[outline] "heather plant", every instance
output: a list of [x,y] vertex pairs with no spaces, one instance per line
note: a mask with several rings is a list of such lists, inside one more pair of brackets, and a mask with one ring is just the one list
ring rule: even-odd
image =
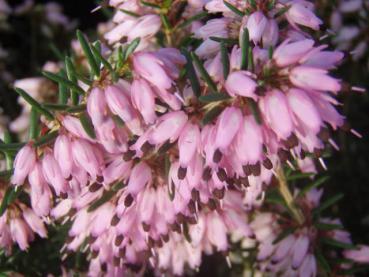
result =
[[3,154],[5,170],[1,172],[0,245],[7,257],[11,257],[14,244],[22,250],[31,249],[35,237],[47,238],[47,225],[64,234],[59,250],[62,261],[74,256],[84,260],[86,267],[62,266],[64,274],[80,273],[89,276],[139,276],[149,272],[158,275],[182,275],[196,274],[205,255],[220,253],[230,268],[237,267],[247,276],[342,276],[356,274],[369,260],[369,245],[355,245],[340,219],[326,213],[342,198],[344,194],[322,194],[329,172],[325,161],[331,151],[340,151],[334,135],[342,131],[361,139],[360,133],[352,128],[341,110],[339,97],[342,92],[355,94],[366,90],[334,75],[346,54],[322,42],[328,33],[323,21],[315,15],[313,2],[301,0],[193,1],[129,1],[112,0],[101,3],[95,10],[112,10],[114,14],[110,21],[99,26],[95,41],[77,29],[72,54],[65,56],[56,67],[45,67],[42,80],[54,87],[54,96],[48,101],[37,100],[20,81],[15,82],[14,91],[29,105],[28,139],[13,143],[6,129],[0,147]]

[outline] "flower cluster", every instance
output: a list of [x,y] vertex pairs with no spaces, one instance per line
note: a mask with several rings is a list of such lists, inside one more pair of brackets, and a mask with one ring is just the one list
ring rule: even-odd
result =
[[[52,220],[72,223],[62,252],[87,251],[90,264],[89,276],[100,276],[102,271],[111,276],[120,276],[125,272],[143,270],[147,267],[180,275],[185,274],[185,267],[196,270],[200,266],[202,253],[223,252],[227,258],[230,247],[228,236],[235,232],[258,243],[257,261],[261,270],[293,276],[316,276],[318,271],[314,249],[317,239],[333,240],[345,245],[351,243],[348,233],[338,230],[318,234],[311,218],[301,219],[300,211],[294,208],[283,175],[285,169],[314,172],[313,158],[318,158],[325,168],[322,154],[329,145],[339,149],[329,133],[340,128],[349,130],[344,117],[335,109],[339,103],[335,97],[342,89],[342,82],[329,74],[343,58],[342,52],[327,50],[328,45],[319,45],[314,37],[322,22],[313,12],[314,4],[305,0],[190,1],[181,7],[175,2],[154,3],[131,0],[109,2],[116,10],[112,29],[105,34],[106,43],[89,43],[81,32],[76,32],[91,75],[86,78],[84,68],[78,73],[78,61],[73,62],[67,57],[64,70],[59,73],[45,72],[45,76],[59,83],[59,103],[42,105],[20,88],[15,89],[32,107],[33,116],[30,128],[31,140],[24,144],[1,144],[0,148],[11,156],[18,147],[10,180],[14,191],[21,190],[29,194],[31,209],[12,200],[3,216],[5,229],[9,218],[10,233],[21,248],[26,248],[34,232],[46,237],[40,217],[51,216]],[[292,225],[293,233],[275,243],[275,239],[288,222],[279,222],[283,218],[271,213],[254,212],[261,207],[268,191],[275,181],[280,182],[281,194],[298,219],[298,226]],[[318,206],[321,193],[312,189],[301,202],[308,215]],[[368,250],[364,247],[358,252],[348,251],[347,256],[360,261],[367,261],[359,257]],[[336,225],[340,222],[323,219],[315,224]],[[12,213],[12,204],[18,212]]]

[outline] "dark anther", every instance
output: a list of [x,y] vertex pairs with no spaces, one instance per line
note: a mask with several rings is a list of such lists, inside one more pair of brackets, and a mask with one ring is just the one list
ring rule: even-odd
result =
[[317,148],[315,148],[314,151],[314,155],[317,159],[318,158],[322,156],[322,150]]
[[213,199],[209,199],[208,203],[208,207],[211,208],[209,209],[213,211],[214,210],[217,208],[217,202]]
[[245,174],[248,176],[252,174],[252,171],[250,165],[246,165],[242,166],[242,168]]
[[213,158],[213,162],[215,163],[219,163],[221,161],[222,157],[222,153],[218,148],[214,153]]
[[123,154],[123,160],[125,161],[129,161],[135,156],[136,152],[137,151],[131,150],[129,150]]
[[283,149],[279,149],[278,152],[278,157],[280,158],[281,162],[286,162],[288,160],[289,156],[289,152]]
[[273,167],[273,165],[270,159],[269,158],[265,158],[263,162],[263,165],[266,169],[271,170]]
[[185,168],[179,167],[177,175],[179,180],[183,180],[186,176],[187,172],[187,168]]
[[240,182],[244,187],[248,187],[249,185],[249,181],[247,176],[243,177],[240,177]]
[[120,219],[116,214],[115,214],[112,219],[111,222],[111,226],[115,226],[119,223]]
[[163,234],[165,235],[161,235],[161,237],[164,242],[168,242],[169,240],[169,235],[167,234]]
[[150,230],[151,225],[148,224],[144,222],[142,222],[142,226],[144,231],[147,232]]
[[202,177],[202,178],[204,181],[208,181],[210,180],[212,171],[210,167],[206,167],[203,172]]
[[251,165],[250,164],[252,174],[255,176],[259,176],[261,173],[261,167],[259,162],[255,163],[257,164]]
[[318,136],[321,140],[326,142],[327,141],[328,141],[330,137],[330,133],[328,129],[327,128],[323,128],[319,131]]
[[97,182],[101,184],[104,180],[103,176],[97,176],[96,179]]
[[141,146],[141,151],[145,154],[152,150],[154,147],[154,146],[147,141]]
[[227,180],[227,176],[226,172],[223,168],[219,168],[217,174],[218,177],[221,182],[222,180],[222,182]]
[[223,188],[221,189],[216,189],[213,191],[213,195],[218,199],[223,199],[225,194],[225,189]]
[[120,257],[115,257],[114,255],[113,261],[113,265],[116,267],[120,266],[120,259],[121,261]]
[[97,250],[93,250],[91,254],[92,258],[93,259],[97,257],[99,253],[99,251]]
[[124,248],[120,248],[119,251],[119,256],[123,258],[124,256],[125,258],[126,250],[125,248]]
[[121,244],[124,238],[124,236],[122,235],[118,235],[117,237],[116,235],[115,241],[115,245],[118,246]]
[[191,192],[191,196],[192,200],[196,201],[194,202],[199,201],[200,198],[199,191],[194,188],[193,188]]
[[94,182],[96,183],[91,184],[89,187],[89,191],[91,192],[95,192],[99,190],[102,186],[100,183]]
[[196,212],[196,209],[195,202],[191,199],[188,204],[188,208],[190,212],[191,214],[192,212],[192,214]]
[[124,201],[124,205],[127,207],[130,207],[132,204],[134,199],[133,198],[131,194],[128,194],[125,199]]

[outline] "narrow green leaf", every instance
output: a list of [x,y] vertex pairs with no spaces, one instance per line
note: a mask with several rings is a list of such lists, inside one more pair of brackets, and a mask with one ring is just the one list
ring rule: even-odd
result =
[[223,67],[223,74],[224,80],[226,80],[229,74],[230,68],[230,63],[227,49],[224,43],[222,43],[220,44],[221,56],[221,60]]
[[333,239],[327,238],[321,238],[321,240],[320,241],[325,244],[331,246],[344,249],[356,249],[358,248],[354,245],[341,242]]
[[274,50],[272,44],[270,47],[269,45],[268,51],[268,55],[269,59],[272,59],[273,58],[273,54]]
[[31,110],[30,120],[29,135],[29,139],[32,140],[36,139],[38,136],[38,129],[39,121],[38,123],[39,117],[38,112],[33,107]]
[[95,49],[97,53],[101,56],[100,52],[101,54],[101,42],[98,40],[93,43],[92,43],[89,45],[96,62],[98,65],[99,70],[101,68],[102,60],[97,57],[94,53],[93,48]]
[[41,105],[48,109],[52,110],[63,111],[67,110],[70,106],[69,105],[61,104],[48,103],[44,103]]
[[189,80],[193,91],[196,97],[199,97],[201,94],[201,90],[199,81],[197,77],[195,69],[190,56],[188,52],[186,52],[188,51],[183,49],[182,52],[185,57],[187,62],[185,66],[186,70],[186,74]]
[[231,99],[231,97],[224,93],[210,93],[206,95],[204,95],[199,97],[199,101],[203,103],[209,103],[218,101],[222,101]]
[[237,44],[238,42],[238,40],[236,39],[226,38],[218,37],[210,36],[212,37],[208,37],[212,40],[217,42],[226,44],[231,45]]
[[205,113],[205,114],[201,122],[202,122],[202,125],[206,125],[210,123],[221,113],[223,109],[221,107],[217,106]]
[[96,137],[96,134],[94,128],[94,127],[90,118],[86,111],[80,115],[80,120],[83,127],[87,134],[93,139],[97,138]]
[[[78,80],[76,74],[74,66],[71,60],[67,55],[65,58],[65,66],[67,73],[68,80],[75,85],[79,84],[78,83]],[[77,105],[79,100],[78,93],[78,92],[75,88],[71,87],[70,89],[71,97],[71,101],[73,105]]]
[[133,17],[140,17],[140,15],[138,14],[125,9],[120,9],[122,8],[118,9],[120,11],[124,13]]
[[11,169],[12,170],[8,170],[2,171],[0,173],[0,179],[8,181],[12,175],[13,174],[13,170]]
[[253,54],[253,50],[250,46],[249,48],[248,61],[248,70],[252,72],[254,72],[254,63]]
[[69,88],[74,90],[79,94],[83,94],[85,93],[83,89],[76,84],[69,80],[59,76],[53,73],[44,71],[42,74],[49,79],[62,84]]
[[[61,104],[67,104],[68,100],[68,91],[65,85],[60,83],[58,85],[58,103]],[[64,75],[62,71],[59,72],[60,77],[64,77]]]
[[112,199],[115,194],[126,185],[122,182],[118,182],[114,185],[113,185],[112,189],[108,191],[105,191],[101,197],[93,202],[90,206],[87,211],[90,212],[94,211],[95,210],[107,202],[111,199]]
[[77,113],[82,112],[86,110],[86,106],[87,105],[84,104],[80,105],[68,108],[67,110],[66,108],[66,112],[71,113]]
[[343,229],[343,226],[338,224],[331,224],[319,222],[320,223],[315,224],[315,227],[318,229],[328,231],[334,230],[338,230]]
[[140,38],[135,38],[128,46],[126,49],[126,51],[124,53],[124,59],[122,60],[126,61],[128,58],[135,50],[139,44],[140,42]]
[[249,43],[250,45],[249,38],[249,32],[247,28],[244,28],[244,29],[241,42],[241,66],[241,70],[247,70],[248,68],[249,56],[248,58],[249,52]]
[[117,81],[118,79],[118,77],[116,73],[110,63],[102,56],[100,52],[95,46],[91,46],[91,49],[95,57],[99,62],[103,64],[105,68],[109,71],[112,77],[113,81]]
[[36,147],[40,147],[50,143],[55,140],[59,133],[58,131],[53,131],[49,133],[39,138],[39,139],[35,141],[34,146]]
[[168,18],[166,15],[162,14],[161,13],[160,17],[163,24],[165,28],[165,29],[170,30],[172,28]]
[[2,142],[1,144],[0,142],[0,151],[5,151],[3,152],[10,151],[16,151],[18,150],[26,144],[24,143],[6,143]]
[[252,8],[256,9],[257,8],[256,1],[254,0],[249,0],[250,4],[252,7]]
[[90,46],[89,48],[89,44],[83,33],[79,30],[77,30],[77,37],[85,55],[90,66],[92,72],[94,76],[99,77],[100,73],[100,68],[99,70],[98,64],[93,55]]
[[315,256],[318,262],[318,265],[323,269],[326,274],[330,274],[331,273],[331,269],[328,262],[327,261],[323,255],[318,249],[315,253]]
[[62,53],[56,46],[53,42],[50,42],[49,45],[50,50],[52,51],[56,58],[60,60],[61,62],[63,59],[63,55]]
[[18,196],[21,190],[20,188],[17,189],[13,186],[9,187],[8,187],[6,191],[2,202],[0,206],[0,217],[4,214],[7,208]]
[[193,52],[191,52],[191,57],[194,63],[199,71],[202,78],[206,83],[211,91],[211,92],[215,93],[217,92],[217,88],[216,85],[206,70],[203,64],[200,60],[198,56]]
[[290,9],[291,5],[287,5],[289,6],[286,6],[280,9],[274,16],[274,18],[277,18],[283,15]]
[[25,101],[29,104],[38,112],[46,117],[47,119],[52,120],[54,119],[54,117],[52,113],[51,113],[46,109],[39,103],[26,92],[23,89],[19,88],[15,88],[15,90],[20,96],[24,98]]
[[276,244],[284,239],[291,234],[293,234],[296,228],[288,228],[286,229],[277,236],[272,243],[275,244]]
[[256,122],[260,125],[262,124],[262,121],[259,109],[258,110],[258,106],[257,104],[253,99],[249,98],[248,97],[247,101],[251,111],[254,117]]
[[292,181],[302,179],[304,179],[314,176],[314,173],[297,173],[299,174],[295,174],[287,177],[287,181]]
[[331,197],[319,205],[313,212],[313,216],[315,216],[319,214],[326,209],[330,207],[336,203],[344,197],[345,196],[341,193],[342,194],[338,194],[332,197]]
[[176,27],[179,28],[184,28],[188,26],[193,22],[199,20],[200,20],[206,17],[209,14],[205,11],[201,12],[193,16],[188,18]]
[[239,10],[239,9],[228,2],[227,1],[223,1],[223,2],[227,8],[233,12],[237,15],[241,17],[242,17],[246,14],[245,13]]
[[310,184],[308,185],[299,192],[298,197],[301,197],[305,195],[306,193],[315,188],[317,188],[324,183],[329,179],[329,176],[324,176],[320,178],[319,178]]
[[[13,167],[13,158],[11,154],[7,152],[5,152],[6,165],[8,170],[11,170]],[[8,130],[5,129],[3,133],[4,138],[4,142],[7,143],[11,143],[12,141],[11,136]]]
[[146,6],[157,9],[161,9],[161,7],[159,5],[148,2],[141,0],[140,2],[145,6]]

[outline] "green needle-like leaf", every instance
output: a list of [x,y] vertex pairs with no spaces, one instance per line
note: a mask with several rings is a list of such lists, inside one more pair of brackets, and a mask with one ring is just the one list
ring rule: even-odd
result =
[[199,97],[201,94],[201,89],[199,81],[197,77],[195,69],[190,56],[187,50],[182,50],[182,52],[185,57],[187,62],[185,68],[186,66],[186,74],[189,80],[193,91],[196,97]]
[[201,12],[187,19],[177,26],[177,28],[184,28],[188,26],[193,22],[199,20],[200,20],[206,17],[209,14],[205,11],[203,12]]
[[217,92],[217,88],[216,85],[206,70],[203,64],[200,60],[198,56],[193,52],[191,52],[191,57],[194,63],[199,71],[202,78],[208,86],[211,91],[211,92],[215,93]]
[[80,119],[82,125],[87,134],[93,139],[95,139],[96,138],[96,134],[94,128],[94,127],[90,118],[86,111],[85,112],[81,114]]
[[32,108],[31,111],[30,120],[29,135],[29,139],[32,140],[36,139],[38,136],[38,132],[39,130],[38,125],[39,115],[36,109]]
[[223,74],[224,80],[226,80],[229,74],[230,68],[230,63],[227,49],[225,43],[222,42],[220,45],[221,55],[221,60],[223,67]]
[[244,29],[241,42],[241,52],[242,50],[241,59],[241,70],[246,70],[248,69],[248,65],[249,57],[248,58],[249,52],[249,43],[250,45],[249,38],[249,32],[247,28],[244,28]]
[[93,55],[90,47],[88,42],[83,33],[79,30],[77,30],[77,37],[79,41],[85,55],[90,66],[92,72],[94,76],[99,77],[100,75],[100,70],[98,64]]
[[100,51],[94,46],[91,46],[91,49],[95,57],[99,62],[103,64],[105,68],[109,71],[111,75],[113,80],[116,81],[117,81],[118,77],[116,73],[110,63],[102,56]]
[[62,84],[69,88],[74,90],[75,91],[79,94],[83,94],[85,93],[83,89],[76,84],[71,81],[53,73],[44,71],[42,74],[49,79]]
[[125,51],[124,54],[124,60],[125,62],[128,58],[135,50],[139,44],[140,42],[140,38],[135,38],[128,46]]
[[210,93],[206,95],[204,95],[199,97],[199,101],[203,103],[209,103],[214,102],[227,100],[231,99],[231,97],[224,93]]
[[228,2],[227,1],[223,1],[223,2],[227,8],[233,12],[237,15],[241,17],[242,17],[246,14],[245,13],[239,10],[239,9]]
[[53,120],[54,118],[53,114],[51,113],[46,109],[39,103],[26,92],[22,89],[20,88],[15,88],[15,91],[29,104],[38,112],[43,115],[49,120]]

